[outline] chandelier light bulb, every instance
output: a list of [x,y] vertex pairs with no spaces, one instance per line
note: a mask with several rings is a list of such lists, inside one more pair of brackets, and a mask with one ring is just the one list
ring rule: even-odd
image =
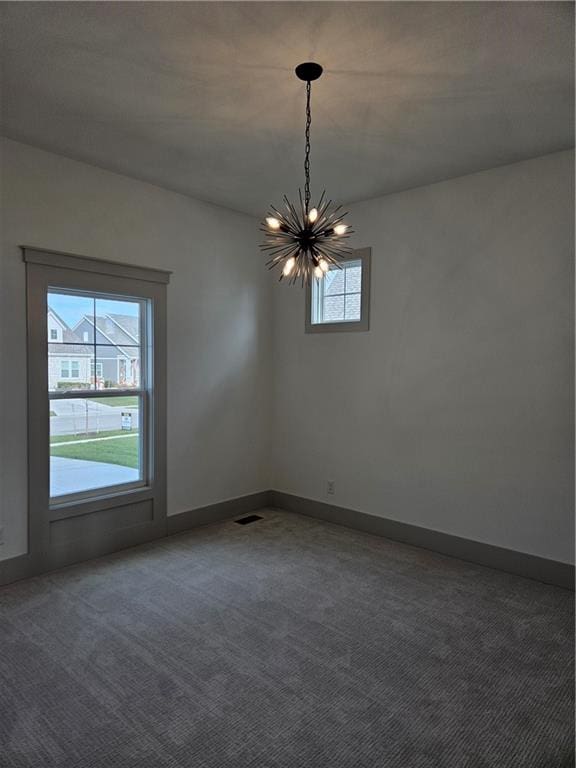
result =
[[317,208],[312,208],[308,214],[308,222],[313,223],[317,220],[318,216],[318,212]]
[[281,223],[278,218],[272,217],[266,217],[266,222],[269,228],[273,230],[277,230],[280,229]]
[[293,270],[296,262],[294,257],[290,257],[286,262],[284,266],[283,271],[284,276],[289,276]]
[[314,269],[314,276],[316,279],[320,279],[324,277],[324,272],[320,266],[316,266]]
[[333,232],[337,235],[343,235],[346,233],[347,229],[348,228],[346,224],[342,223],[335,225]]
[[323,273],[325,273],[329,270],[329,266],[328,262],[324,259],[319,260],[319,266]]

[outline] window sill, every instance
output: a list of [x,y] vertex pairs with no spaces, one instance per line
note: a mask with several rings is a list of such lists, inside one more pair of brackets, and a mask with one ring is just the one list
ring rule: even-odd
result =
[[153,487],[146,485],[138,485],[138,486],[122,490],[111,488],[102,489],[102,494],[97,496],[93,495],[83,499],[72,499],[51,504],[49,510],[49,521],[53,521],[90,514],[97,511],[123,506],[129,503],[147,500],[154,496]]
[[361,321],[347,321],[335,323],[319,323],[315,324],[309,323],[306,324],[305,333],[348,332],[356,332],[369,331],[369,324],[368,320],[363,320]]

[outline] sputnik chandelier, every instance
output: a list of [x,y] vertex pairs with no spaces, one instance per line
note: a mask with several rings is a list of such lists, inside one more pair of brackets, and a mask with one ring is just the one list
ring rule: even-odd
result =
[[267,263],[271,269],[279,265],[282,269],[280,280],[287,277],[292,285],[300,280],[302,285],[309,284],[313,278],[321,280],[332,264],[340,268],[339,260],[351,252],[345,241],[352,232],[343,220],[346,214],[341,212],[342,206],[334,206],[323,191],[317,205],[311,207],[310,172],[311,83],[321,76],[323,69],[318,63],[309,62],[298,65],[295,71],[298,78],[306,83],[305,173],[304,197],[299,189],[299,203],[295,205],[284,195],[285,211],[283,212],[272,206],[261,228],[266,234],[266,240],[260,246],[270,258]]

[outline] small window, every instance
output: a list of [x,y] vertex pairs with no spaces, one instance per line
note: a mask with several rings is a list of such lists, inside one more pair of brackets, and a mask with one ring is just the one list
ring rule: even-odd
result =
[[50,339],[53,340],[57,340],[58,338],[58,334],[57,329],[50,329]]
[[71,377],[74,378],[79,378],[79,372],[80,368],[79,363],[78,361],[71,361]]
[[70,372],[69,361],[65,360],[61,361],[61,378],[69,378],[70,374]]
[[306,308],[306,332],[345,331],[366,331],[369,327],[370,263],[370,248],[355,251],[336,266],[331,266],[323,279],[314,281],[307,291]]
[[102,362],[97,362],[95,363],[94,359],[90,359],[90,368],[91,370],[90,375],[93,380],[95,376],[97,380],[102,379],[103,375],[103,366]]

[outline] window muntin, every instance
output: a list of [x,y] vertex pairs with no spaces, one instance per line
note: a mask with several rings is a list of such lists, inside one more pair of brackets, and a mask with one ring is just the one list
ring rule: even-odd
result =
[[105,489],[132,487],[145,484],[148,474],[145,446],[146,372],[143,368],[146,349],[146,317],[151,308],[147,300],[83,293],[54,288],[48,290],[48,314],[58,318],[60,329],[59,342],[48,342],[48,377],[50,409],[50,496],[53,502],[60,503],[68,498],[89,498]]
[[342,263],[340,267],[332,266],[322,280],[313,280],[311,295],[311,323],[315,325],[322,324],[359,322],[361,318],[362,286],[362,259],[351,259]]

